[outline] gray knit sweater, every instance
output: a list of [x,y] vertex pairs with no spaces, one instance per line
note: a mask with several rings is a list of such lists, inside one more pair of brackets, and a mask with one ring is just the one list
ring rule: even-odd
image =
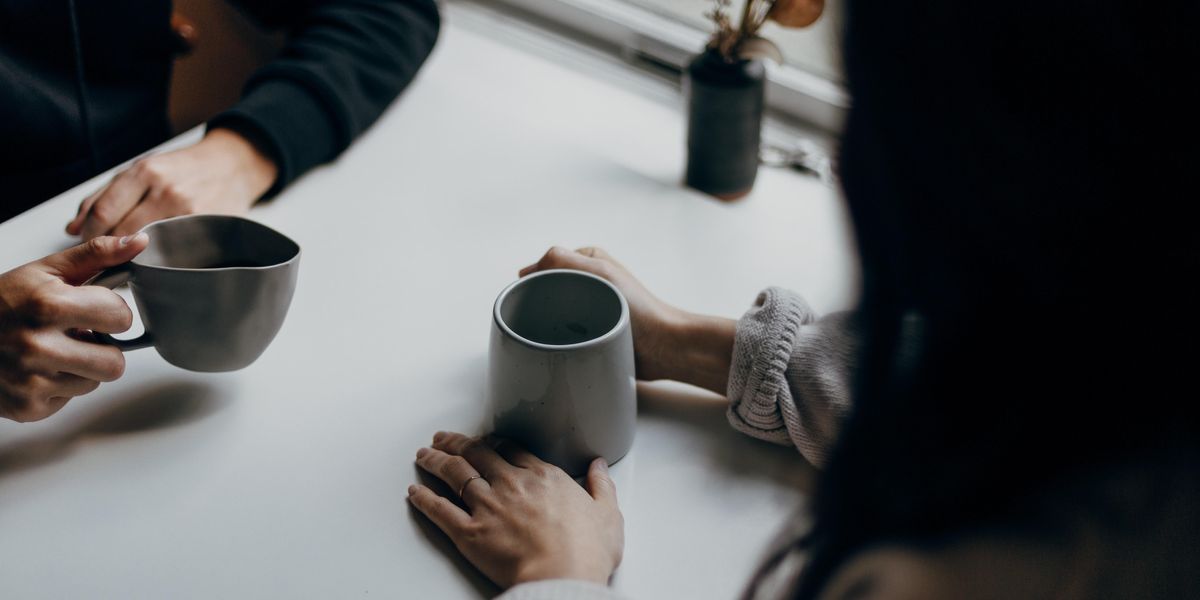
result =
[[[860,325],[854,313],[837,313],[818,319],[806,302],[796,294],[777,288],[769,288],[760,294],[755,305],[738,321],[727,396],[730,401],[728,416],[733,428],[753,437],[797,448],[806,459],[817,466],[823,465],[840,424],[850,407],[849,386]],[[498,600],[613,600],[621,597],[605,586],[580,581],[550,580],[521,584],[504,593]],[[779,569],[790,572],[769,574],[767,580],[787,580],[803,562],[799,560],[783,560]],[[788,538],[802,533],[804,527],[788,527]],[[759,590],[765,593],[773,586],[760,586]]]

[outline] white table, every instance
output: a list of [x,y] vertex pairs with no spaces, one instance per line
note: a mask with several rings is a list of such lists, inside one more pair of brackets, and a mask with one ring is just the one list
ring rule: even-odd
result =
[[[6,598],[477,597],[495,592],[405,503],[406,487],[416,479],[412,456],[438,429],[479,432],[483,417],[484,370],[491,302],[503,286],[551,245],[604,245],[665,299],[695,310],[738,317],[767,284],[802,290],[821,312],[848,307],[856,294],[854,256],[841,204],[833,190],[794,173],[764,169],[752,197],[729,205],[681,188],[683,130],[678,103],[660,101],[561,61],[546,60],[456,21],[452,11],[435,55],[413,89],[338,162],[306,177],[276,201],[251,214],[295,238],[304,248],[299,286],[287,322],[274,344],[256,364],[241,372],[207,376],[174,369],[149,349],[129,353],[126,377],[74,401],[51,420],[25,425],[0,421],[0,595]],[[627,557],[614,582],[617,589],[640,598],[732,598],[738,593],[778,526],[802,500],[813,473],[793,451],[745,438],[727,426],[721,400],[682,385],[643,385],[635,449],[613,469],[626,519]],[[9,268],[71,244],[61,229],[99,178],[0,226],[0,265]],[[194,142],[196,131],[173,143]]]

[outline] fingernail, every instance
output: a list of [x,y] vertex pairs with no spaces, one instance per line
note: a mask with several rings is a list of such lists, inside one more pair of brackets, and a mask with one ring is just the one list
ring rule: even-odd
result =
[[605,459],[600,458],[596,460],[598,464],[597,467],[602,473],[609,473],[609,467]]
[[418,490],[420,488],[416,485],[410,485],[408,488],[408,495],[411,496],[415,494]]
[[435,433],[433,437],[433,441],[435,444],[439,442],[443,438],[447,435],[446,432],[440,431]]
[[421,458],[430,452],[430,449],[422,447],[417,451],[416,456],[419,460]]
[[144,232],[140,232],[125,236],[120,240],[120,246],[125,246],[137,239],[138,239],[146,235]]

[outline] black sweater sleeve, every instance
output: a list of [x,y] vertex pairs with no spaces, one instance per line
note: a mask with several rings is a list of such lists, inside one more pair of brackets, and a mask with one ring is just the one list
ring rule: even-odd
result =
[[289,37],[279,56],[252,76],[239,103],[210,121],[209,128],[228,127],[247,136],[275,159],[279,171],[276,183],[266,196],[271,196],[312,167],[335,158],[375,120],[413,78],[435,44],[440,22],[435,0],[241,0],[237,3],[264,27],[288,29]]

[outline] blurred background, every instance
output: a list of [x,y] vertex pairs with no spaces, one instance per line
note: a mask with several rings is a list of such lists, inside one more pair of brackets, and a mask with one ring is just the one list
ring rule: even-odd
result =
[[[519,25],[527,31],[617,57],[630,67],[678,85],[686,65],[707,42],[713,27],[705,15],[714,8],[713,0],[442,0],[444,17],[450,20],[480,20]],[[205,120],[236,101],[242,83],[281,46],[282,36],[258,29],[225,0],[176,0],[176,13],[194,27],[196,39],[192,52],[178,60],[172,86],[171,115],[176,131],[183,131]],[[782,65],[768,63],[767,116],[774,122],[802,130],[827,147],[838,132],[850,99],[844,90],[840,50],[842,26],[842,0],[829,0],[819,21],[804,29],[786,29],[768,22],[761,33],[778,45],[786,61]],[[735,14],[740,2],[728,9]]]

